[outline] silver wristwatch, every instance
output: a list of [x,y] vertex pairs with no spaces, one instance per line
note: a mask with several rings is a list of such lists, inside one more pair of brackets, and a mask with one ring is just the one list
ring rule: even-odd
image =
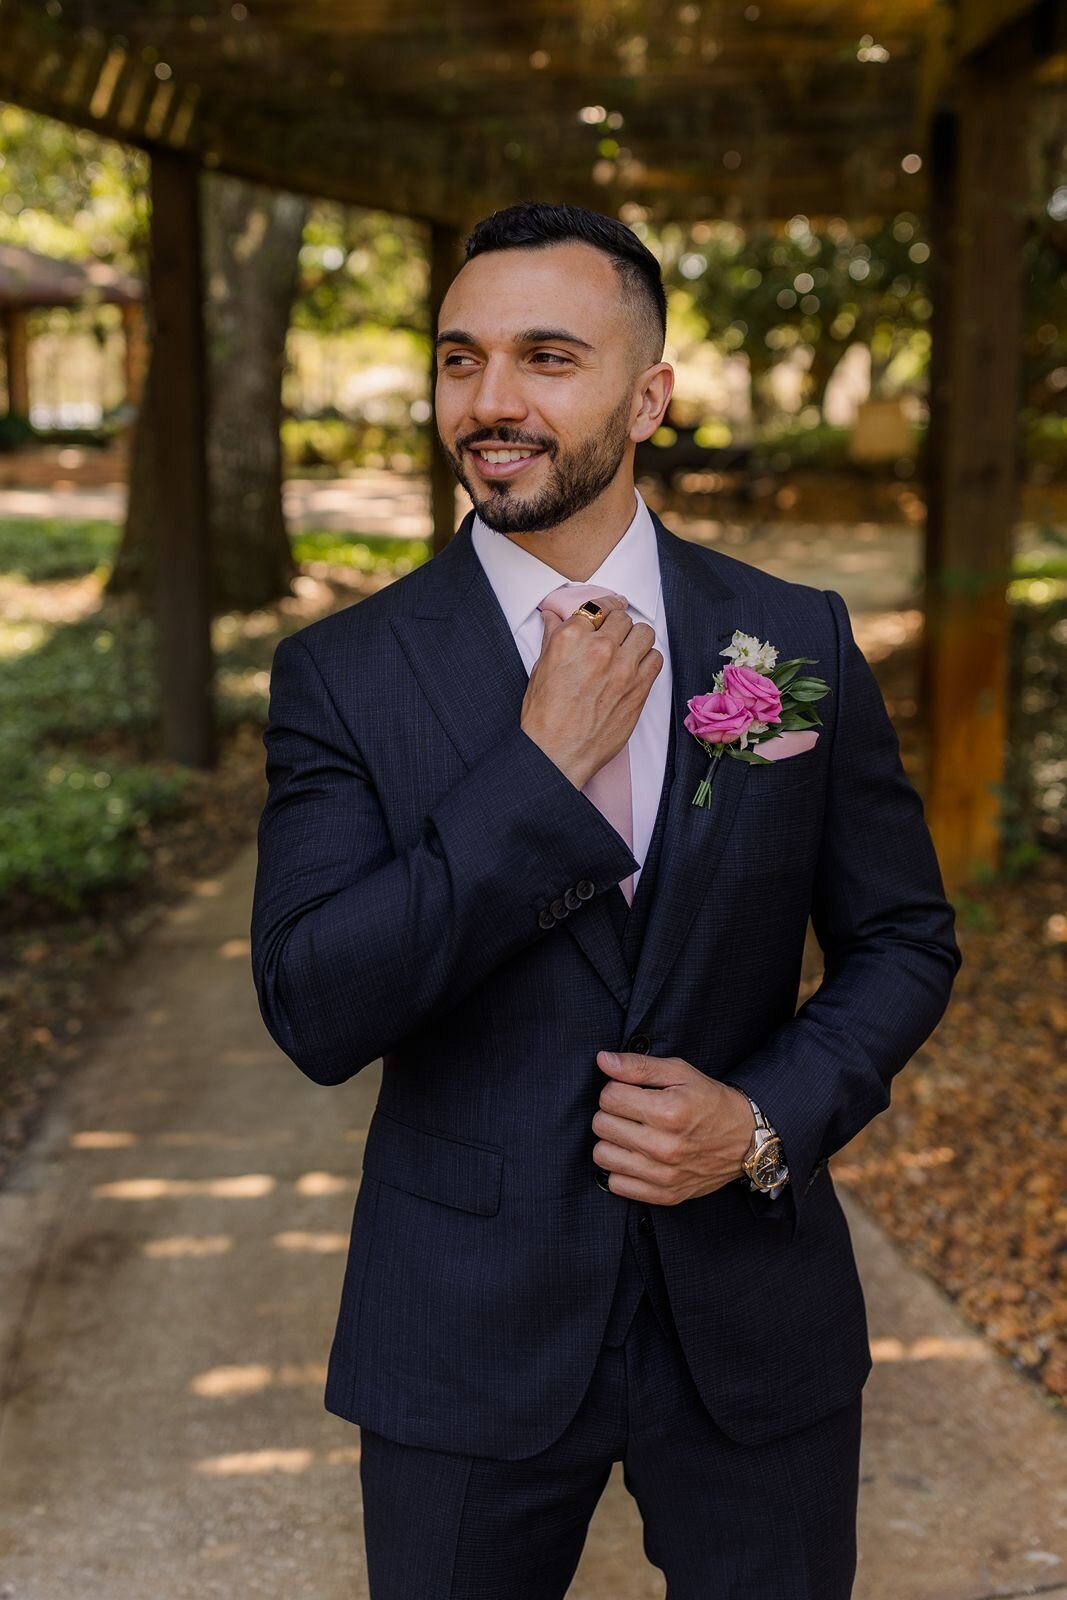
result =
[[756,1102],[746,1094],[755,1118],[755,1125],[751,1145],[741,1164],[748,1177],[750,1188],[762,1192],[768,1192],[775,1198],[789,1178],[780,1137],[769,1123]]

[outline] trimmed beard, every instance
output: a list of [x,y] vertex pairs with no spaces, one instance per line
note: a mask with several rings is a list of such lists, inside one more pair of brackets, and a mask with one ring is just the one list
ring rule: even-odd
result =
[[622,462],[629,439],[630,394],[625,396],[595,435],[562,457],[545,451],[549,466],[548,482],[529,498],[524,498],[521,490],[512,491],[512,480],[504,479],[490,486],[480,479],[472,482],[459,459],[436,433],[437,440],[455,475],[469,495],[482,522],[500,534],[537,532],[559,525],[594,502],[612,482]]

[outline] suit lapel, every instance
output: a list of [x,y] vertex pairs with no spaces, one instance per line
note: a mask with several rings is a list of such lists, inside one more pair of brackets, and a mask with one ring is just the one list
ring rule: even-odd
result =
[[[672,534],[654,513],[672,671],[672,715],[675,720],[675,777],[669,799],[653,898],[649,906],[637,967],[631,978],[605,896],[596,896],[561,923],[626,1012],[627,1036],[647,1013],[682,948],[690,926],[709,889],[736,818],[749,766],[725,757],[715,777],[711,810],[690,804],[707,762],[703,749],[683,725],[689,697],[711,690],[713,674],[727,662],[720,654],[736,627],[758,635],[763,622],[759,603],[738,596],[687,540]],[[509,625],[471,542],[472,510],[443,550],[419,571],[414,614],[394,617],[391,624],[431,706],[468,769],[492,751],[518,721],[528,677]]]
[[672,674],[672,715],[675,721],[676,773],[669,800],[653,897],[648,912],[624,1025],[626,1036],[643,1021],[678,956],[695,917],[708,894],[736,821],[750,765],[724,756],[714,776],[711,809],[692,805],[692,797],[707,767],[707,753],[683,725],[690,697],[711,691],[714,674],[729,661],[720,654],[737,628],[758,635],[763,623],[762,608],[750,598],[741,599],[689,541],[672,534],[652,512],[657,534]]
[[[529,678],[508,623],[469,536],[474,514],[471,510],[445,548],[420,570],[421,592],[414,616],[395,616],[391,623],[430,704],[468,769],[491,752],[517,724]],[[559,924],[573,937],[618,1002],[625,1007],[630,997],[631,980],[605,896],[593,897]],[[546,897],[551,898],[565,886],[545,883]]]

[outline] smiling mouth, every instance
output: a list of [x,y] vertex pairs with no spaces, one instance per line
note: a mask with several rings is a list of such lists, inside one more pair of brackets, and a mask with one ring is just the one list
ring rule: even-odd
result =
[[495,448],[473,446],[468,449],[481,476],[490,480],[514,477],[529,467],[530,463],[545,454],[544,450],[525,447]]

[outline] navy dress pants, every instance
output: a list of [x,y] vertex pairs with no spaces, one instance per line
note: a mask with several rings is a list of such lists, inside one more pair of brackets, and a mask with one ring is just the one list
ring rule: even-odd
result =
[[644,1554],[667,1578],[667,1600],[751,1600],[757,1593],[778,1600],[849,1600],[854,1582],[862,1395],[807,1428],[755,1447],[735,1442],[715,1426],[694,1385],[672,1321],[648,1207],[628,1199],[627,1241],[606,1334],[586,1395],[563,1435],[535,1456],[509,1461],[411,1447],[362,1428],[360,1466],[370,1600],[563,1600],[577,1568],[591,1518],[617,1459],[642,1516]]

